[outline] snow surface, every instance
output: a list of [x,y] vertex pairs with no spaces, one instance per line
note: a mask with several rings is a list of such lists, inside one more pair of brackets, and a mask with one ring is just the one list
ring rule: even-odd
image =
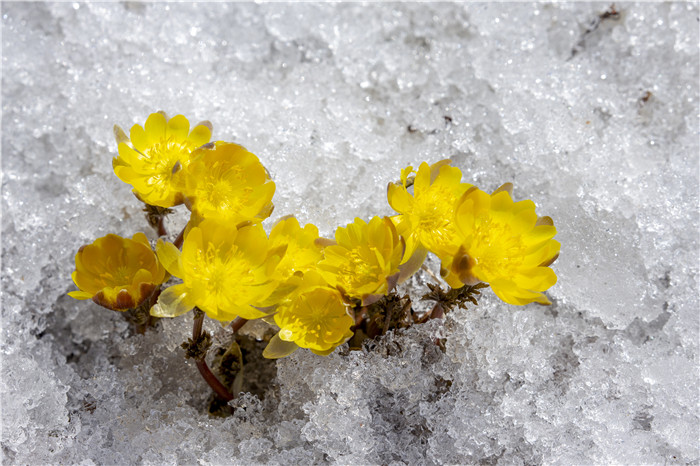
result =
[[[2,3],[2,462],[9,464],[241,464],[648,463],[698,463],[698,3],[615,3],[618,14],[602,19],[608,4],[320,4]],[[114,122],[128,128],[158,109],[214,123],[214,138],[237,141],[259,155],[277,183],[275,218],[289,213],[318,225],[324,235],[355,218],[390,213],[385,188],[407,164],[451,158],[469,181],[488,191],[512,180],[516,198],[533,198],[540,213],[554,218],[563,252],[554,266],[560,282],[549,291],[553,306],[505,306],[488,290],[479,307],[452,312],[447,319],[387,337],[361,352],[339,351],[324,359],[302,350],[276,364],[277,375],[257,374],[261,396],[246,395],[233,402],[234,414],[223,419],[205,414],[210,391],[178,346],[190,332],[190,318],[163,321],[156,331],[136,336],[119,314],[67,297],[76,249],[110,232],[128,236],[148,229],[137,201],[111,170]],[[177,232],[186,216],[181,211],[167,226]],[[417,277],[408,288],[419,294],[425,277]],[[431,342],[437,335],[446,338],[445,353]]]

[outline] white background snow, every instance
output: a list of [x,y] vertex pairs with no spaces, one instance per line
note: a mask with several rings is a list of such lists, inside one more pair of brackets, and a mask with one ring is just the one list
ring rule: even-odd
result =
[[[683,464],[698,463],[698,3],[615,3],[619,16],[600,20],[609,4],[332,4],[2,3],[2,462],[9,464],[296,464],[319,463],[356,464],[581,464],[586,463]],[[209,390],[179,347],[190,330],[190,317],[168,321],[143,336],[133,334],[121,315],[67,297],[76,249],[110,232],[127,236],[149,230],[136,199],[111,171],[114,122],[127,129],[159,109],[214,123],[214,138],[239,142],[260,157],[277,183],[275,218],[289,213],[317,225],[325,236],[357,216],[389,215],[385,186],[407,165],[450,157],[469,182],[489,191],[511,180],[517,199],[533,198],[540,214],[554,218],[563,252],[554,266],[560,282],[548,292],[554,305],[517,307],[500,303],[488,289],[479,306],[451,313],[446,320],[390,336],[363,352],[339,351],[324,359],[303,350],[280,362],[262,397],[241,396],[231,417],[218,419],[205,414]],[[446,338],[444,354],[431,342],[436,335]],[[182,212],[167,227],[177,231],[186,215]],[[423,292],[419,276],[411,287],[414,294]]]

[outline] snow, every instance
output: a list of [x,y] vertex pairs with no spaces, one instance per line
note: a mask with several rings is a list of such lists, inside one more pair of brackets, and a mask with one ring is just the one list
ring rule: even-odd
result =
[[[2,461],[11,464],[239,464],[684,463],[699,462],[698,361],[698,5],[691,3],[616,3],[617,16],[603,3],[524,4],[108,3],[3,3],[2,8],[2,418]],[[192,328],[189,317],[162,321],[156,331],[136,336],[119,314],[67,297],[76,249],[110,232],[126,236],[149,230],[136,199],[112,173],[113,123],[128,128],[159,109],[214,123],[214,138],[239,142],[261,158],[276,182],[275,211],[267,226],[287,213],[317,225],[324,236],[358,216],[389,215],[385,186],[407,165],[450,157],[469,182],[489,191],[511,180],[516,199],[534,199],[539,213],[553,217],[563,251],[554,266],[560,281],[549,291],[552,307],[504,305],[487,289],[479,306],[449,313],[447,319],[393,334],[357,353],[341,349],[324,359],[304,350],[248,373],[250,393],[234,399],[231,417],[207,415],[210,391],[180,347]],[[166,225],[176,232],[187,217],[182,209]],[[426,277],[415,277],[407,289],[420,296]],[[226,332],[209,322],[216,341],[226,342]],[[432,343],[444,337],[445,352]]]

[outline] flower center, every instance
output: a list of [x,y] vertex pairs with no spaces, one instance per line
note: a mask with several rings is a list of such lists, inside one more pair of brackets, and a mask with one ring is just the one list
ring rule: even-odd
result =
[[110,267],[108,262],[105,271],[100,274],[103,284],[107,287],[111,287],[130,284],[133,277],[133,270],[127,266],[124,265],[115,267]]
[[170,190],[170,184],[173,174],[173,170],[179,161],[183,166],[188,163],[187,156],[191,149],[190,144],[174,142],[171,137],[160,141],[144,152],[147,157],[144,161],[145,169],[151,173],[147,180],[147,184],[160,193],[164,193]]
[[451,220],[454,216],[454,204],[456,200],[454,194],[448,190],[440,186],[432,186],[424,193],[415,193],[414,210],[412,214],[412,222],[415,226],[415,230],[418,235],[421,242],[428,247],[435,244],[447,244],[452,240],[456,233],[454,224]]
[[240,167],[225,167],[220,163],[216,163],[209,170],[206,179],[199,183],[196,195],[196,209],[201,213],[215,211],[222,214],[227,217],[236,215],[240,212],[243,206],[247,204],[249,198],[253,190],[250,186],[245,186]]
[[364,254],[357,250],[348,251],[347,260],[343,264],[338,274],[338,280],[341,286],[347,290],[355,290],[369,284],[378,282],[383,278],[382,269],[376,261],[376,250],[373,248],[365,248]]
[[353,322],[346,313],[344,305],[335,292],[322,289],[318,289],[302,294],[296,301],[292,309],[285,311],[285,321],[281,332],[286,338],[301,339],[303,344],[320,349],[324,349],[341,339],[345,332]]
[[514,232],[508,222],[485,215],[476,220],[473,240],[469,253],[476,261],[484,276],[479,278],[490,281],[498,277],[513,277],[523,261],[525,248],[520,235]]
[[248,261],[241,255],[235,245],[227,251],[213,244],[209,243],[205,251],[199,251],[192,267],[193,288],[201,290],[204,294],[206,303],[205,307],[224,309],[228,306],[249,302],[251,297],[255,292],[255,276]]

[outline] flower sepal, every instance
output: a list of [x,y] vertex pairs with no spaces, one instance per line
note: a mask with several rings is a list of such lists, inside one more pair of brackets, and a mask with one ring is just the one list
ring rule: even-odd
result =
[[404,282],[418,271],[422,266],[428,254],[428,250],[424,247],[418,246],[407,260],[405,258],[399,266],[400,273],[398,279],[398,283],[400,284]]
[[164,290],[160,295],[157,302],[150,309],[150,315],[161,318],[171,318],[180,316],[190,311],[196,306],[192,299],[191,300],[187,289],[181,284],[172,286]]
[[144,302],[148,300],[155,291],[158,286],[152,283],[141,283],[138,287],[137,292],[133,294],[126,289],[120,289],[115,296],[114,290],[101,290],[91,298],[93,302],[105,308],[117,311],[125,311],[137,308]]

